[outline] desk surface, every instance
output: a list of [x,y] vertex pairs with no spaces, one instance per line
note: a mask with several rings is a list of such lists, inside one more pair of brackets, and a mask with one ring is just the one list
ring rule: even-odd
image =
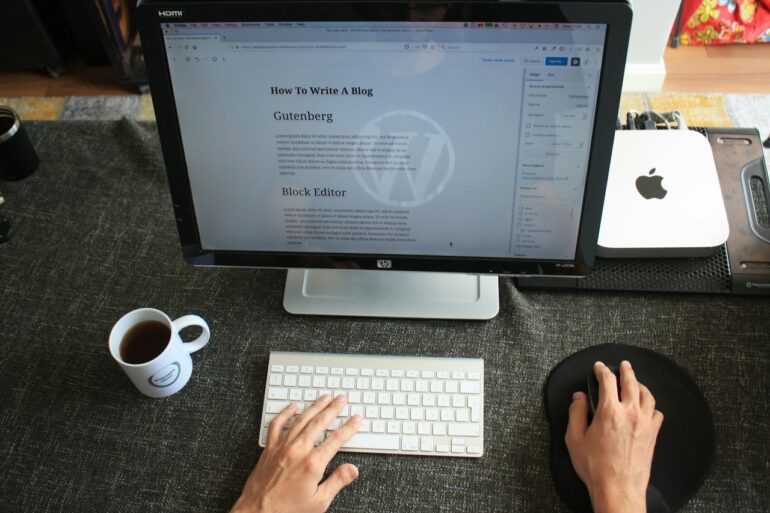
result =
[[[501,313],[489,322],[429,321],[294,317],[281,308],[285,271],[192,268],[182,261],[154,125],[123,121],[30,123],[29,129],[44,162],[36,174],[22,182],[0,184],[17,231],[14,240],[0,247],[0,493],[4,511],[88,511],[222,512],[233,503],[258,456],[258,423],[269,350],[348,352],[483,357],[486,365],[485,456],[479,460],[339,454],[333,464],[349,461],[359,466],[362,477],[336,499],[330,511],[435,512],[532,512],[567,511],[554,492],[548,462],[547,426],[542,403],[542,385],[550,369],[566,356],[586,346],[613,341],[653,348],[678,362],[696,377],[713,409],[718,443],[714,471],[684,512],[770,511],[770,299],[703,295],[517,291],[509,279],[501,280]],[[110,327],[125,311],[142,306],[158,307],[174,317],[193,312],[209,320],[213,342],[194,356],[194,377],[182,392],[163,401],[141,397],[108,354],[106,343]]]

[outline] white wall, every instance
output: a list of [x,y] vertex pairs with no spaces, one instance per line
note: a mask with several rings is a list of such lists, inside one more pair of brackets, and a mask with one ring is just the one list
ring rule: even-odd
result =
[[679,7],[679,0],[635,0],[633,4],[633,19],[628,56],[623,87],[623,91],[657,91],[661,89],[666,72],[663,57],[663,53],[666,47],[671,29]]

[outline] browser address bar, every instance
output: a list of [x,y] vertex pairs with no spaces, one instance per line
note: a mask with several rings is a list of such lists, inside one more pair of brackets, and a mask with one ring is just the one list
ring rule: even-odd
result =
[[410,42],[399,43],[391,42],[384,43],[358,42],[351,43],[343,42],[240,42],[230,44],[231,49],[239,51],[363,51],[371,52],[376,51],[411,53],[430,52],[447,52],[496,53],[501,51],[500,44],[468,43]]

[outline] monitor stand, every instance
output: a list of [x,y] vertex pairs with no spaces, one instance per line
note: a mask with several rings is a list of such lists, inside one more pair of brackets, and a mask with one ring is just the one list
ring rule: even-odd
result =
[[498,276],[483,276],[449,273],[323,269],[289,269],[287,276],[284,297],[284,307],[289,313],[298,314],[376,317],[466,319],[486,320],[495,317],[499,310]]

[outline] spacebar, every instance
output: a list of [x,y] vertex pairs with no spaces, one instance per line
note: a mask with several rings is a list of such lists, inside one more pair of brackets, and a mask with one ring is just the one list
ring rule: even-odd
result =
[[370,434],[360,433],[355,435],[346,443],[342,446],[343,448],[360,449],[379,449],[398,450],[400,447],[400,437],[397,435],[390,435]]

